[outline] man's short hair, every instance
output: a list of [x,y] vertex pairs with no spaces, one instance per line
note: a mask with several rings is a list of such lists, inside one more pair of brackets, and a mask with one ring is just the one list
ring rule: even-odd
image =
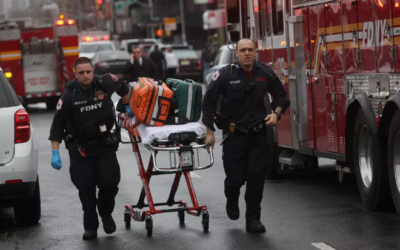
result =
[[249,40],[253,43],[255,50],[256,48],[255,42],[251,39],[249,38],[241,38],[241,40],[240,38],[238,42],[237,40],[235,47],[236,45],[235,50],[237,50],[239,42],[243,40]]
[[132,49],[132,51],[136,49],[140,49],[138,50],[142,51],[142,48],[139,46],[134,46]]
[[75,60],[74,65],[74,69],[76,69],[77,65],[82,64],[86,64],[88,63],[93,67],[92,63],[90,59],[86,57],[79,57]]

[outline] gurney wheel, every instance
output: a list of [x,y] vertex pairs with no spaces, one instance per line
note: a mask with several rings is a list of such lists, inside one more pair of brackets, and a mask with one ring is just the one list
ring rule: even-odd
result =
[[179,222],[180,224],[184,224],[185,220],[185,212],[183,211],[178,211]]
[[152,234],[153,222],[151,218],[150,219],[146,219],[145,223],[146,223],[147,236],[152,236]]
[[204,213],[202,216],[203,231],[206,232],[208,231],[209,227],[209,215],[208,213]]
[[125,226],[128,230],[129,229],[131,225],[131,218],[130,211],[126,210],[124,213],[124,216]]

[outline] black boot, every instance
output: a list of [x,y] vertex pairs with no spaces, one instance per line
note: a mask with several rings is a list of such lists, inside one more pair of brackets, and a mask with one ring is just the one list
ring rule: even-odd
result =
[[89,240],[96,239],[97,237],[97,231],[93,230],[87,230],[89,231],[85,231],[82,237],[83,240]]
[[251,221],[246,221],[246,231],[252,233],[265,233],[266,231],[265,226],[259,221],[261,220],[253,220]]
[[226,211],[228,216],[231,220],[238,220],[240,216],[239,206],[238,205],[238,201],[239,197],[227,197]]
[[111,234],[115,232],[116,230],[116,225],[111,215],[102,218],[103,223],[103,227],[106,234]]

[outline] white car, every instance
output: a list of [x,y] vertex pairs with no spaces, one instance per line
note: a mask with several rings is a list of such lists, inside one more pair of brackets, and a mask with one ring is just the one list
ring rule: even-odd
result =
[[18,97],[4,75],[3,71],[0,67],[0,136],[1,140],[0,147],[0,206],[5,207],[13,206],[16,219],[19,225],[30,225],[35,224],[40,220],[41,214],[41,205],[38,171],[38,147],[37,142],[34,137],[34,131],[28,114],[22,105],[22,98]]
[[96,53],[96,52],[103,51],[116,51],[115,45],[110,41],[95,41],[93,42],[80,42],[79,44],[79,48],[80,54],[79,52],[79,57],[86,57],[92,60]]

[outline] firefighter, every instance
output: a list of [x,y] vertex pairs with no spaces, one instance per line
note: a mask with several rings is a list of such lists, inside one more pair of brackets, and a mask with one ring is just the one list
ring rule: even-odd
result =
[[[256,50],[254,41],[247,39],[242,39],[236,43],[235,53],[238,60],[222,68],[214,74],[204,97],[203,106],[203,123],[207,128],[205,143],[209,143],[213,149],[215,141],[214,133],[215,129],[213,125],[215,121],[218,128],[222,129],[223,133],[223,163],[226,176],[224,184],[224,191],[227,199],[226,210],[228,217],[232,220],[238,220],[240,213],[238,204],[241,186],[246,183],[245,199],[246,203],[246,230],[251,233],[265,233],[265,228],[260,220],[261,206],[268,156],[267,132],[268,126],[276,126],[281,116],[291,103],[287,100],[287,94],[281,82],[271,67],[255,59]],[[265,97],[269,93],[273,96],[272,113],[268,114],[265,104]],[[216,112],[217,102],[220,106],[220,113]]]
[[[126,110],[129,115],[133,115],[128,104],[128,88],[123,79],[111,74],[106,74],[102,76],[94,76],[91,61],[85,57],[79,57],[74,63],[76,79],[66,83],[66,89],[59,100],[52,124],[49,137],[52,147],[52,153],[51,166],[59,171],[62,166],[61,159],[59,155],[59,145],[63,138],[69,151],[70,161],[70,176],[73,183],[79,191],[79,196],[81,201],[84,214],[83,222],[84,228],[83,240],[96,239],[99,223],[96,206],[102,220],[104,231],[108,234],[115,232],[116,226],[112,216],[120,178],[120,169],[116,154],[120,140],[119,132],[114,133],[112,129],[115,123],[115,114],[114,107],[111,97],[114,92],[121,96]],[[96,185],[98,189],[98,199],[96,195]]]

